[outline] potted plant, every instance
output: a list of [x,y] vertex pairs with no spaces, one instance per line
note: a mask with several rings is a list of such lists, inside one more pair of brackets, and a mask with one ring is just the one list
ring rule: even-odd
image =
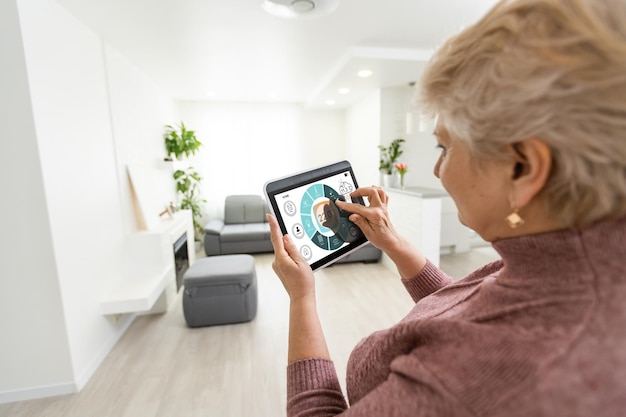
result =
[[183,156],[188,157],[196,153],[202,144],[196,137],[195,132],[191,130],[187,130],[183,122],[181,122],[179,129],[169,125],[166,126],[166,131],[164,136],[167,155],[176,159],[179,159]]
[[181,198],[179,206],[180,209],[189,209],[192,213],[195,236],[195,241],[200,241],[203,233],[203,228],[198,220],[202,213],[201,204],[206,203],[206,199],[201,199],[199,195],[199,185],[202,179],[202,177],[195,171],[193,167],[190,167],[185,170],[176,170],[173,175],[176,185],[177,192],[181,193]]
[[380,154],[379,169],[383,176],[383,185],[390,186],[390,182],[393,174],[394,165],[403,152],[401,148],[402,144],[405,140],[401,138],[397,138],[391,142],[389,146],[387,147],[379,145]]
[[[181,196],[178,209],[191,209],[195,234],[194,239],[199,242],[202,239],[203,229],[199,221],[202,216],[202,209],[201,204],[207,201],[199,197],[199,187],[202,177],[195,171],[193,167],[189,167],[185,169],[177,169],[173,174],[177,191]],[[203,144],[197,138],[194,131],[186,128],[183,122],[181,122],[179,128],[167,124],[164,136],[165,146],[169,160],[175,159],[180,160],[195,154]]]

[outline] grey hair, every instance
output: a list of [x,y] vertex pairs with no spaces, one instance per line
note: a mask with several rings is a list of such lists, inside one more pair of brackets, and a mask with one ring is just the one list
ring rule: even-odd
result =
[[553,154],[553,168],[542,192],[549,214],[567,227],[581,227],[602,219],[626,216],[626,0],[503,0],[478,22],[450,39],[436,52],[421,78],[419,104],[427,113],[440,115],[447,131],[454,137],[467,141],[470,151],[480,158],[505,158],[505,145],[533,137],[540,138],[548,144]]

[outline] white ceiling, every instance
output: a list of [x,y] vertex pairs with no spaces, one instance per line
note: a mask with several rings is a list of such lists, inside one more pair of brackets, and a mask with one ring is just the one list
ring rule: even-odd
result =
[[[282,19],[266,13],[262,7],[263,0],[56,0],[63,6],[91,28],[176,99],[257,102],[293,102],[315,107],[327,107],[327,100],[335,100],[334,107],[341,108],[351,104],[376,88],[406,85],[417,78],[433,49],[464,26],[477,20],[497,0],[341,0],[338,8],[331,15],[305,19]],[[365,79],[356,76],[356,71],[366,68],[372,70],[374,75]],[[351,92],[342,95],[336,91],[341,87],[347,87]]]

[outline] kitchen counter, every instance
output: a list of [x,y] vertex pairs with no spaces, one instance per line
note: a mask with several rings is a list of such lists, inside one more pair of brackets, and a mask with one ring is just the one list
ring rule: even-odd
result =
[[422,187],[406,187],[402,189],[394,187],[389,187],[384,190],[400,193],[414,196],[426,199],[448,197],[447,191],[430,188]]

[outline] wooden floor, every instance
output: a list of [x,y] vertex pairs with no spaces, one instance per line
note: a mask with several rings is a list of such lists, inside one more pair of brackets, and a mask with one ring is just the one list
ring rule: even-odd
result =
[[[0,417],[105,417],[177,417],[194,416],[245,417],[284,416],[286,387],[285,377],[288,299],[271,268],[273,254],[255,255],[259,298],[257,317],[250,323],[190,329],[185,326],[179,294],[166,314],[137,317],[82,391],[76,394],[0,405]],[[375,330],[390,326],[401,318],[413,305],[394,271],[387,270],[382,264],[356,264],[336,264],[317,273],[318,308],[331,353],[341,381],[345,381],[345,365],[351,350],[359,340]],[[441,256],[441,268],[457,279],[497,257],[491,248],[481,248],[468,253]]]

